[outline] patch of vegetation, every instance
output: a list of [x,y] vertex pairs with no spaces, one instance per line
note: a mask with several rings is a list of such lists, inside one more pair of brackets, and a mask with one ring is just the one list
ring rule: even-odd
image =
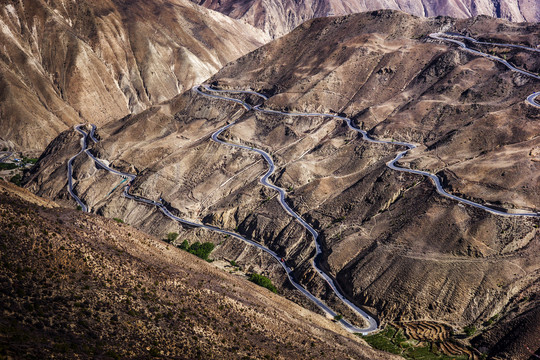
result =
[[498,320],[500,315],[498,314],[497,314],[493,316],[483,324],[486,326],[492,325],[494,323]]
[[362,336],[363,339],[371,346],[376,349],[399,355],[409,360],[464,360],[468,359],[467,355],[453,356],[448,356],[438,351],[438,348],[434,342],[421,342],[407,338],[402,330],[388,325],[384,330],[372,335]]
[[186,240],[184,240],[179,246],[180,249],[185,250],[187,251],[189,248],[189,242]]
[[122,219],[118,218],[113,218],[113,220],[120,224],[124,223],[124,221]]
[[251,273],[248,280],[258,285],[266,288],[271,291],[275,293],[277,293],[277,289],[272,283],[270,279],[262,275],[255,273]]
[[197,241],[190,246],[187,240],[185,240],[180,244],[179,248],[183,250],[187,251],[195,255],[204,260],[209,261],[208,257],[213,250],[215,246],[213,243],[209,242],[201,243]]
[[169,243],[173,243],[178,238],[179,234],[175,232],[169,232],[167,236],[167,240],[165,240]]
[[372,335],[363,336],[363,338],[368,344],[374,348],[395,354],[401,354],[402,350],[400,346],[395,344],[394,341],[392,341],[397,331],[394,327],[390,326],[386,326],[384,330],[376,334]]
[[470,326],[466,326],[464,329],[465,334],[469,337],[475,335],[477,328],[471,325]]
[[31,158],[23,157],[22,162],[26,164],[31,164],[33,165],[37,163],[38,159],[36,158]]
[[338,314],[334,316],[334,320],[337,321],[339,321],[343,319],[343,315],[339,314]]
[[345,219],[345,217],[343,216],[339,216],[341,217],[334,218],[332,221],[332,223],[339,223],[344,221]]
[[17,168],[18,166],[16,164],[12,163],[0,163],[0,170],[12,170]]
[[22,178],[23,177],[19,174],[14,175],[16,176],[11,177],[10,182],[11,182],[18,186],[21,186]]

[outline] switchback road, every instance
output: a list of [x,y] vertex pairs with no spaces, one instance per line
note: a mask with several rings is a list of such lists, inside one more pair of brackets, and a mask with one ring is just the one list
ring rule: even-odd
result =
[[[161,201],[156,201],[138,196],[129,193],[130,188],[137,175],[121,172],[113,169],[92,154],[87,147],[87,142],[88,138],[97,143],[98,140],[94,137],[95,125],[91,125],[91,131],[87,134],[83,129],[84,125],[82,124],[75,127],[76,130],[83,135],[81,139],[81,151],[68,161],[68,189],[73,198],[75,199],[84,212],[88,212],[88,208],[73,191],[72,178],[72,160],[84,152],[93,160],[97,167],[130,180],[128,184],[124,187],[123,195],[127,198],[153,206],[157,207],[162,213],[171,219],[185,225],[193,227],[205,229],[236,238],[256,247],[269,254],[280,264],[287,274],[289,280],[293,286],[314,303],[326,314],[332,318],[337,317],[337,313],[295,281],[292,270],[281,258],[278,254],[258,243],[233,232],[183,219],[173,215],[169,209]],[[369,325],[365,328],[360,328],[353,325],[345,319],[341,318],[339,322],[348,332],[366,334],[375,331],[378,327],[376,320],[342,296],[335,286],[332,279],[325,277],[334,290],[337,296],[347,303],[350,307],[366,319]],[[212,135],[213,140],[220,133],[228,127],[224,127]],[[271,161],[270,156],[262,151],[260,152],[266,154]]]
[[[202,92],[199,85],[192,89],[202,95],[207,97],[234,102],[242,106],[248,111],[253,111],[284,116],[305,117],[313,116],[330,118],[345,121],[350,129],[362,134],[362,138],[367,142],[402,146],[407,149],[401,152],[392,160],[387,163],[388,167],[394,170],[425,176],[431,179],[438,193],[455,201],[485,210],[496,215],[507,216],[518,216],[539,217],[540,213],[523,211],[511,212],[500,210],[450,194],[444,190],[439,178],[433,173],[400,167],[397,162],[411,150],[415,148],[416,144],[370,138],[366,131],[355,126],[349,118],[333,114],[311,113],[293,113],[261,108],[260,105],[252,106],[244,101],[211,93],[230,93],[256,95],[264,100],[268,99],[265,95],[249,90],[222,90],[214,89],[206,85],[201,85],[207,92]],[[292,285],[312,301],[327,314],[333,317],[338,315],[319,299],[310,293],[294,280],[291,270],[280,258],[276,253],[260,244],[233,232],[179,218],[171,213],[169,209],[161,201],[156,201],[129,194],[129,189],[137,175],[120,172],[111,168],[93,155],[87,148],[88,137],[94,142],[98,142],[94,135],[95,131],[93,124],[88,135],[79,124],[75,129],[83,135],[81,142],[81,151],[68,161],[68,189],[71,195],[84,211],[88,211],[87,207],[73,191],[72,178],[72,162],[81,152],[85,152],[95,163],[100,168],[130,180],[123,193],[125,197],[157,207],[163,214],[178,222],[189,226],[202,228],[234,237],[241,240],[266,252],[276,259],[285,270]],[[321,247],[318,241],[318,232],[311,226],[287,204],[285,190],[269,182],[269,177],[275,172],[275,165],[270,155],[263,150],[227,142],[219,139],[219,135],[236,124],[232,122],[213,133],[211,137],[213,141],[226,145],[255,152],[262,156],[269,166],[267,172],[261,177],[260,181],[263,185],[279,193],[279,202],[286,212],[296,220],[313,236],[316,247],[316,255],[312,262],[314,267],[330,286],[338,297],[354,311],[365,319],[369,325],[365,328],[358,328],[342,318],[340,322],[348,331],[365,334],[375,331],[378,327],[377,322],[365,312],[350,301],[343,295],[332,277],[327,274],[319,267],[318,259],[322,253]],[[540,76],[517,68],[503,59],[468,48],[463,42],[453,39],[457,37],[478,43],[483,43],[471,38],[454,34],[433,33],[430,37],[438,40],[451,42],[472,53],[481,56],[500,62],[512,70],[539,80]],[[526,101],[533,106],[540,107],[535,100],[540,94],[537,92],[527,97]],[[488,43],[494,45],[515,47],[535,51],[539,50],[517,45]]]

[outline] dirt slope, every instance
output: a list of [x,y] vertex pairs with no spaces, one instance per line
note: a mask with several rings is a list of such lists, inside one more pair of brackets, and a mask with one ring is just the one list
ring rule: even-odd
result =
[[0,355],[9,357],[102,358],[148,358],[158,356],[180,359],[227,359],[250,358],[298,359],[304,358],[339,359],[388,359],[387,355],[372,350],[353,335],[346,333],[337,325],[241,278],[229,274],[195,257],[125,225],[99,217],[61,208],[45,208],[24,200],[25,195],[34,203],[34,194],[23,193],[0,181],[0,309]]
[[250,26],[182,0],[122,1],[105,0],[93,1],[59,1],[25,0],[18,2],[2,2],[0,8],[0,145],[28,152],[42,151],[47,144],[62,131],[74,124],[86,121],[102,124],[143,110],[151,105],[171,98],[210,76],[226,63],[260,46],[267,38],[262,32]]

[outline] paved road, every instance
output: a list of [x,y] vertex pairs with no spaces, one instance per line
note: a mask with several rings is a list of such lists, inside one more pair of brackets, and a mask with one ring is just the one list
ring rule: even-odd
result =
[[[452,33],[433,33],[428,36],[434,39],[442,41],[449,42],[456,44],[466,51],[479,56],[485,57],[503,64],[511,70],[535,79],[540,80],[540,75],[517,68],[505,60],[499,57],[481,52],[470,48],[463,42],[454,38],[467,40],[477,44],[482,44],[503,47],[511,47],[540,53],[540,49],[532,48],[521,45],[498,43],[482,42],[470,37]],[[534,100],[540,95],[540,92],[535,92],[527,97],[526,101],[531,105],[540,108],[540,104]]]
[[[401,152],[392,160],[387,163],[387,166],[393,170],[415,174],[429,177],[434,184],[438,193],[441,195],[459,202],[465,204],[482,209],[491,213],[504,216],[520,216],[539,217],[540,213],[517,210],[510,212],[500,210],[456,196],[445,191],[438,177],[434,174],[428,172],[400,167],[397,162],[411,150],[417,147],[415,144],[403,142],[384,140],[377,140],[370,137],[365,130],[356,127],[349,118],[344,117],[332,114],[314,113],[299,113],[285,112],[274,110],[262,109],[259,105],[252,107],[239,100],[217,95],[209,94],[200,90],[200,86],[193,89],[201,95],[239,103],[247,109],[266,113],[287,116],[314,116],[327,117],[345,121],[350,129],[362,134],[363,139],[367,142],[403,146],[408,149]],[[261,150],[234,144],[226,143],[217,139],[217,135],[226,129],[234,125],[234,123],[232,123],[219,130],[213,135],[212,139],[221,143],[254,151],[262,155],[269,165],[272,171],[266,174],[261,181],[265,185],[279,192],[279,188],[271,184],[266,181],[275,168],[272,160],[268,154]],[[293,216],[298,219],[298,215],[293,215],[281,195],[279,201],[283,200],[282,206]],[[207,91],[213,91],[213,89],[206,85],[201,86]],[[306,227],[309,232],[316,235]],[[241,90],[235,90],[237,94]]]
[[[72,186],[72,168],[71,163],[74,158],[84,152],[93,160],[97,167],[123,177],[129,179],[129,183],[124,187],[123,195],[127,198],[153,206],[157,207],[162,213],[173,220],[185,225],[198,228],[202,228],[236,238],[256,247],[269,254],[279,263],[286,272],[289,280],[294,287],[313,302],[329,316],[333,318],[338,314],[319,299],[313,295],[295,281],[291,268],[284,263],[278,254],[258,243],[233,232],[183,219],[173,215],[170,211],[161,201],[157,201],[130,194],[129,190],[137,175],[135,175],[118,171],[110,167],[101,160],[95,157],[87,148],[87,140],[88,138],[97,143],[98,140],[93,136],[95,131],[95,125],[91,125],[91,130],[88,134],[82,129],[83,125],[79,125],[74,128],[84,136],[81,139],[81,151],[68,161],[68,180],[70,192],[72,196],[83,209],[84,212],[88,211],[86,205],[73,193]],[[362,310],[358,308],[346,299],[336,290],[336,294],[352,307],[356,309],[367,319],[370,325],[366,328],[360,328],[353,325],[344,319],[339,320],[341,324],[348,332],[367,334],[377,329],[377,322]],[[216,141],[221,142],[220,140],[216,140],[218,135],[227,128],[233,125],[234,123],[221,128],[211,136]],[[271,157],[263,151],[259,149],[259,153],[272,163]],[[325,277],[334,290],[336,288],[332,279]],[[316,233],[305,221],[304,224],[310,228]],[[290,213],[295,214],[290,207]],[[299,220],[303,221],[299,216]]]
[[12,156],[13,154],[12,152],[8,152],[5,154],[1,155],[0,159],[0,163],[1,163],[5,162],[8,158]]
[[[201,85],[207,92],[202,92],[199,85],[192,89],[203,96],[234,102],[243,106],[246,110],[288,116],[318,116],[334,118],[346,122],[349,128],[362,134],[364,140],[369,142],[404,146],[408,149],[401,152],[392,160],[387,163],[388,167],[394,170],[416,174],[429,177],[436,187],[438,193],[453,200],[502,216],[526,216],[539,217],[540,213],[522,211],[517,213],[511,213],[495,209],[451,194],[445,191],[436,175],[423,171],[404,168],[396,164],[408,151],[416,147],[415,144],[374,139],[369,137],[367,132],[354,126],[349,118],[332,114],[312,113],[291,113],[261,108],[260,105],[253,106],[241,100],[212,94],[209,92],[248,94],[258,96],[265,100],[269,99],[264,95],[250,90],[221,90],[213,89],[207,85]],[[84,136],[81,140],[81,151],[68,161],[68,174],[69,192],[83,209],[87,211],[85,204],[74,194],[72,184],[72,161],[83,151],[92,158],[98,167],[130,180],[123,193],[125,197],[157,207],[163,213],[170,218],[178,222],[189,226],[203,228],[234,237],[260,249],[274,257],[285,270],[291,283],[296,288],[311,300],[327,314],[333,317],[338,315],[319,299],[315,297],[294,280],[291,269],[284,263],[276,253],[262,245],[233,232],[179,218],[171,213],[164,203],[129,194],[129,189],[135,179],[136,175],[121,172],[113,169],[92,155],[87,148],[87,137],[97,144],[95,136],[95,125],[92,125],[90,133],[86,134],[79,125],[75,128]],[[376,320],[343,296],[335,281],[318,266],[317,260],[322,252],[318,239],[318,232],[306,222],[286,203],[285,190],[272,184],[268,180],[275,170],[275,165],[270,155],[262,150],[241,145],[226,142],[219,139],[221,133],[235,124],[234,122],[219,129],[211,136],[212,140],[222,144],[256,152],[262,156],[269,166],[267,172],[261,177],[260,182],[264,185],[278,192],[280,205],[294,218],[313,236],[316,246],[316,255],[312,264],[317,271],[327,282],[338,297],[352,309],[367,320],[370,325],[366,328],[359,328],[341,318],[340,322],[348,331],[365,334],[375,331],[378,327]],[[473,42],[482,43],[470,38],[454,34],[450,35],[437,33],[429,35],[435,39],[452,42],[457,44],[467,51],[502,63],[512,70],[537,79],[540,77],[536,75],[516,68],[504,60],[497,57],[467,48],[463,42],[446,37],[450,36],[464,38]],[[536,107],[540,106],[535,100],[540,94],[538,91],[527,98],[527,102]],[[518,45],[504,44],[496,44],[502,46],[509,46],[539,51]]]
[[82,129],[83,124],[75,126],[75,130],[82,134],[81,143],[81,150],[75,155],[68,160],[67,167],[68,191],[70,194],[81,208],[82,211],[87,212],[89,211],[86,205],[75,193],[73,187],[72,172],[73,172],[72,168],[72,164],[75,158],[79,156],[83,152],[87,149],[87,135]]
[[[335,118],[346,122],[349,128],[362,134],[363,139],[368,142],[403,146],[407,148],[386,164],[390,169],[425,176],[431,179],[436,188],[437,192],[441,195],[464,204],[482,209],[494,214],[504,216],[520,216],[539,217],[540,213],[535,212],[519,211],[512,213],[500,210],[456,196],[445,191],[439,178],[434,174],[424,171],[400,167],[397,162],[411,150],[415,148],[416,144],[383,140],[377,140],[369,137],[367,132],[353,125],[352,121],[348,118],[332,114],[314,113],[299,113],[283,112],[278,110],[262,109],[260,105],[252,106],[243,101],[225,96],[217,95],[211,93],[241,93],[257,95],[266,101],[266,96],[250,90],[220,90],[214,89],[207,85],[193,87],[194,91],[204,96],[238,103],[246,109],[271,114],[287,116],[317,116]],[[318,239],[318,233],[296,213],[288,205],[285,198],[286,193],[284,189],[278,187],[267,181],[275,170],[275,165],[270,155],[260,149],[226,142],[219,139],[219,135],[227,129],[235,125],[234,121],[212,134],[212,140],[222,144],[255,152],[261,155],[268,164],[268,171],[261,177],[260,182],[265,186],[278,192],[280,205],[305,228],[314,237],[317,253],[315,260],[322,252]],[[349,306],[370,321],[369,330],[378,328],[376,322],[342,295],[333,279],[329,276],[317,265],[317,261],[313,261],[313,266],[318,272],[329,284],[337,295]],[[465,44],[456,40],[451,41],[476,54],[490,58],[501,62],[513,70],[532,77],[540,79],[538,76],[516,68],[502,59],[466,48]],[[527,100],[533,106],[538,106],[534,100],[540,93],[539,92],[529,96]],[[440,34],[431,34],[430,37],[442,40],[447,40]],[[201,86],[205,91],[201,91]]]

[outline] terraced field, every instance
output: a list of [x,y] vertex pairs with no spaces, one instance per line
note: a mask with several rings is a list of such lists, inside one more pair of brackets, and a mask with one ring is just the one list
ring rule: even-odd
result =
[[442,324],[424,321],[417,322],[395,323],[389,325],[382,331],[376,334],[363,337],[372,347],[402,356],[407,359],[424,360],[429,360],[433,359],[442,360],[478,360],[481,358],[472,351],[468,349],[466,345],[459,343],[452,335],[452,329]]
[[479,359],[476,355],[464,345],[458,343],[452,336],[452,329],[449,327],[439,323],[423,321],[411,322],[394,324],[398,329],[402,330],[407,338],[413,339],[419,342],[425,342],[430,343],[431,347],[436,351],[449,356],[461,356],[465,355],[468,359],[473,360]]

